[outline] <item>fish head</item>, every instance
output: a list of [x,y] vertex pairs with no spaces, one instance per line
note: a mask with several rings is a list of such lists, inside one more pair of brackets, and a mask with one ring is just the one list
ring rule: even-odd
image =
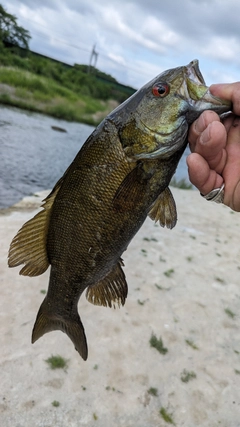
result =
[[[179,67],[165,71],[147,84],[122,105],[124,109],[124,114],[120,131],[120,138],[126,154],[130,159],[151,159],[169,157],[174,153],[185,147],[187,143],[187,136],[189,125],[205,110],[212,110],[219,114],[231,110],[231,103],[225,100],[213,96],[206,85],[198,65],[198,60],[193,60],[186,66]],[[116,115],[113,114],[113,118],[117,119],[121,113],[121,106]]]

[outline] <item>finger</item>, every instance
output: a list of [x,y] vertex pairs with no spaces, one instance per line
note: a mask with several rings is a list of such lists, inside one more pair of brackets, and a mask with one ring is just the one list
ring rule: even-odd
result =
[[240,82],[235,82],[237,83],[223,84],[217,84],[211,85],[209,89],[212,94],[213,95],[232,102],[233,104],[233,112],[238,115],[240,115]]
[[191,182],[199,189],[200,193],[205,195],[214,189],[222,186],[223,180],[222,176],[215,171],[209,168],[209,164],[203,157],[196,153],[191,153],[187,158],[187,162],[189,177]]
[[225,168],[223,174],[224,179],[225,183],[225,197],[224,202],[234,210],[239,211],[240,209],[240,118],[238,117],[234,121],[232,126],[229,131],[228,136],[228,143],[226,148],[227,152],[228,160]]
[[227,159],[226,149],[227,139],[227,133],[225,128],[223,124],[218,121],[213,121],[215,122],[210,123],[206,129],[202,133],[198,139],[195,148],[195,152],[201,155],[208,163],[210,168],[221,174],[225,166]]
[[191,151],[195,152],[195,148],[197,141],[197,140],[200,135],[207,127],[211,122],[216,121],[220,121],[220,119],[218,115],[214,112],[209,110],[206,110],[200,115],[198,119],[194,121],[189,130],[188,139]]

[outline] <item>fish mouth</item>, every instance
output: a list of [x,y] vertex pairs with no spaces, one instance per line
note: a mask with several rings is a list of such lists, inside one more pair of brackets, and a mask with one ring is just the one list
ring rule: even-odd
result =
[[184,77],[183,82],[179,90],[179,96],[184,99],[188,101],[189,106],[194,108],[197,111],[201,111],[201,112],[205,109],[213,109],[219,114],[226,112],[226,108],[231,109],[231,102],[219,98],[214,96],[210,93],[209,89],[206,85],[205,81],[199,68],[199,61],[195,59],[196,60],[191,61],[188,65],[184,67]]

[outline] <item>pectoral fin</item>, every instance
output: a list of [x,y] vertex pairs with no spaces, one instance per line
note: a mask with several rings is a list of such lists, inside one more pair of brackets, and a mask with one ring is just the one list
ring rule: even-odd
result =
[[119,187],[114,197],[113,203],[115,208],[120,211],[127,211],[132,210],[137,203],[141,200],[143,196],[143,192],[146,186],[147,181],[143,179],[142,174],[141,168],[141,164],[138,164],[125,178]]
[[115,307],[115,304],[124,305],[126,297],[128,292],[128,288],[124,273],[121,267],[123,264],[121,259],[114,268],[110,272],[107,276],[95,285],[89,286],[86,293],[86,297],[88,301],[96,305],[100,305],[104,306]]
[[55,198],[60,188],[61,181],[59,181],[59,185],[56,185],[54,189],[51,193],[45,200],[44,204],[42,206],[44,209],[30,220],[24,224],[12,241],[10,247],[8,257],[8,263],[9,267],[14,267],[22,264],[26,265],[21,269],[19,275],[36,276],[42,274],[49,267],[49,263],[46,246],[47,235],[50,218],[51,209]]
[[169,188],[167,187],[158,197],[155,202],[152,206],[150,211],[148,215],[149,215],[150,218],[156,222],[159,221],[159,222],[162,227],[166,227],[171,229],[176,225],[177,219],[177,214],[175,201],[171,192]]

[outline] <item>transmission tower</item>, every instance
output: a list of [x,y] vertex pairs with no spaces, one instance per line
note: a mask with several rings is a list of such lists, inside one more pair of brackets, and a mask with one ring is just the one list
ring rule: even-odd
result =
[[96,44],[94,44],[94,45],[91,52],[89,64],[88,69],[88,73],[90,73],[95,67],[96,69],[97,58],[98,60],[98,54],[96,50]]

